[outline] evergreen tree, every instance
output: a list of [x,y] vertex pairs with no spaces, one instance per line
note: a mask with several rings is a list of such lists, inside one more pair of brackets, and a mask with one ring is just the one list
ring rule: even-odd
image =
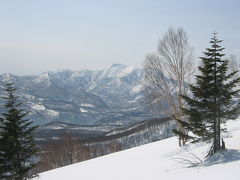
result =
[[179,132],[175,130],[175,133],[191,141],[192,143],[202,141],[213,141],[213,145],[209,153],[211,155],[221,149],[225,148],[225,144],[222,139],[222,146],[221,143],[221,132],[226,130],[220,126],[224,123],[229,119],[234,119],[238,114],[239,110],[239,106],[233,103],[233,97],[240,91],[235,88],[240,79],[234,79],[234,75],[238,72],[233,72],[228,75],[228,61],[225,59],[223,59],[224,54],[221,52],[225,49],[220,46],[220,43],[223,41],[217,39],[216,34],[218,33],[213,33],[213,36],[210,41],[211,47],[206,49],[205,56],[201,57],[202,65],[198,67],[200,74],[196,76],[196,85],[190,85],[190,89],[192,93],[192,96],[183,96],[188,106],[188,108],[183,109],[183,113],[185,114],[189,121],[180,122],[187,130],[192,132],[194,135],[186,135]]
[[0,124],[0,179],[6,180],[10,179],[11,180],[23,180],[32,178],[34,176],[31,171],[35,164],[33,162],[33,156],[36,152],[36,146],[34,142],[33,136],[32,134],[36,127],[31,126],[32,122],[23,118],[28,114],[20,107],[22,104],[17,102],[18,98],[15,94],[15,89],[13,83],[8,83],[6,90],[6,95],[2,98],[6,100],[4,107],[6,111],[2,115],[2,121]]

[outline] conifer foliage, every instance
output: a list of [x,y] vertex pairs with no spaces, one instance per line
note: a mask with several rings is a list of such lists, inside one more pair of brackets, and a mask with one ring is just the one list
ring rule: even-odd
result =
[[36,127],[31,126],[32,122],[24,118],[28,114],[21,107],[21,103],[18,103],[18,98],[15,94],[15,89],[13,83],[8,83],[6,90],[6,94],[3,98],[6,102],[4,105],[5,111],[2,115],[0,126],[0,179],[7,180],[9,179],[14,180],[23,180],[32,178],[34,176],[31,171],[34,166],[33,160],[33,156],[36,152],[36,145],[35,145],[32,133]]
[[190,85],[190,89],[192,93],[192,96],[183,96],[188,106],[182,110],[188,120],[189,121],[180,122],[187,130],[192,132],[192,135],[185,135],[180,132],[175,131],[176,134],[183,136],[192,142],[207,141],[213,141],[213,145],[209,153],[209,156],[221,149],[225,149],[225,144],[223,140],[221,142],[221,132],[225,130],[220,124],[224,124],[226,120],[236,118],[240,107],[233,102],[233,98],[240,91],[236,89],[236,85],[240,80],[240,79],[234,79],[234,75],[238,72],[233,72],[228,75],[228,61],[225,59],[223,59],[224,55],[222,52],[225,49],[219,44],[223,41],[218,39],[216,35],[218,33],[213,33],[213,36],[210,41],[211,47],[206,49],[205,56],[201,57],[202,65],[198,67],[200,74],[196,76],[196,85]]

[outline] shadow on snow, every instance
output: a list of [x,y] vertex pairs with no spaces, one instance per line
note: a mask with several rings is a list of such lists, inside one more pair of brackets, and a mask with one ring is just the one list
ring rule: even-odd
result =
[[223,164],[236,161],[240,160],[240,152],[239,150],[231,149],[225,149],[227,150],[222,150],[218,152],[212,156],[208,158],[204,161],[203,166],[211,166],[217,164]]

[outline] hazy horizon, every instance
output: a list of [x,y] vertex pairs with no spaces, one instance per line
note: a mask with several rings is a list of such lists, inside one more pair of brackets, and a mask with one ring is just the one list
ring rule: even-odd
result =
[[66,69],[68,68],[64,69],[65,68],[61,69],[57,69],[45,71],[33,73],[31,74],[19,74],[7,72],[0,74],[0,75],[9,74],[15,75],[18,76],[32,76],[37,75],[37,76],[42,74],[50,72],[50,73],[52,72],[53,73],[67,71],[77,71],[75,72],[80,71],[88,70],[92,71],[90,70],[95,71],[103,71],[108,69],[112,67],[112,66],[118,64],[116,65],[121,65],[126,66],[127,69],[129,67],[142,68],[142,66],[137,66],[125,64],[119,63],[114,63],[110,65],[109,66],[104,68],[105,67],[97,69],[91,68],[75,69],[76,70],[72,69]]
[[209,46],[209,41],[215,28],[219,34],[219,38],[224,40],[223,47],[226,47],[225,53],[230,54],[235,54],[240,58],[240,48],[239,44],[240,34],[240,22],[237,20],[240,15],[240,1],[236,0],[214,0],[210,1],[204,0],[195,2],[187,0],[180,1],[172,0],[168,1],[160,0],[137,0],[127,1],[107,0],[99,1],[55,0],[49,1],[45,0],[37,1],[25,0],[21,1],[14,0],[10,1],[0,1],[0,20],[1,24],[0,35],[0,74],[9,73],[17,75],[33,75],[48,71],[55,71],[63,69],[79,70],[86,69],[96,70],[109,68],[112,64],[117,63],[141,67],[146,54],[156,51],[159,38],[167,31],[170,26],[177,27],[182,27],[188,34],[189,40],[195,49],[195,57],[200,56],[202,51]]

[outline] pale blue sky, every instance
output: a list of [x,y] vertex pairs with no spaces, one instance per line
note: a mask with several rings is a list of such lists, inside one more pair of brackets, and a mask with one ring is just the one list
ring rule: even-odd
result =
[[130,0],[32,0],[0,0],[0,74],[8,72],[19,75],[26,74],[37,74],[44,71],[55,71],[59,69],[71,69],[75,70],[86,69],[101,69],[109,67],[112,63],[121,63],[130,65],[141,66],[147,53],[155,51],[157,47],[158,40],[170,26],[178,27],[181,26],[187,31],[190,41],[195,48],[196,56],[200,56],[205,47],[208,47],[209,38],[214,29],[219,33],[219,37],[224,39],[224,46],[227,53],[234,53],[240,56],[240,0]]

